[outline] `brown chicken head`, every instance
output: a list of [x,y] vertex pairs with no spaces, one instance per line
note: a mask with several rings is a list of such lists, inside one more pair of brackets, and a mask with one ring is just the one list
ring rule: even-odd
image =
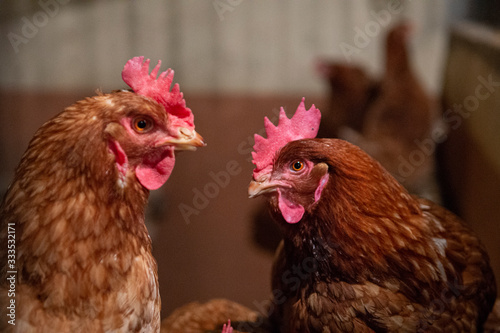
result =
[[[119,114],[114,121],[106,125],[105,131],[109,136],[108,146],[110,151],[115,155],[116,165],[124,181],[129,169],[134,169],[137,178],[144,187],[151,190],[159,188],[169,177],[175,163],[174,150],[192,150],[205,145],[202,138],[194,129],[193,115],[190,109],[186,107],[184,98],[177,84],[170,90],[174,72],[170,69],[162,73],[157,77],[161,62],[149,73],[149,58],[145,62],[143,57],[137,57],[128,61],[122,73],[123,80],[132,88],[134,92],[122,91],[112,95],[105,101],[108,105],[119,110]],[[121,107],[115,107],[120,102]]]
[[281,150],[286,150],[286,146],[290,142],[303,139],[314,138],[318,132],[321,116],[320,111],[313,106],[307,111],[303,99],[293,117],[288,119],[283,109],[280,110],[279,124],[275,127],[266,117],[265,124],[267,140],[256,134],[253,156],[253,162],[256,166],[249,189],[249,196],[253,197],[263,194],[271,194],[272,203],[276,204],[286,222],[293,224],[300,221],[306,209],[319,200],[322,191],[328,180],[328,166],[324,163],[318,163],[309,159],[298,150],[294,150],[288,154],[283,154]]

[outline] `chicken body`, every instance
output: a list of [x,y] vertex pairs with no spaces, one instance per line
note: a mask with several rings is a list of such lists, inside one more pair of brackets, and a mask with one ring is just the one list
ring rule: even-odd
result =
[[[191,139],[172,136],[168,115],[163,106],[153,100],[129,91],[121,91],[109,94],[102,94],[77,102],[43,125],[36,133],[16,170],[15,177],[0,207],[1,234],[2,244],[7,244],[8,230],[15,229],[15,245],[16,259],[7,265],[7,246],[0,248],[2,277],[15,275],[15,326],[6,322],[4,317],[0,322],[1,332],[158,332],[160,324],[160,301],[156,263],[151,252],[151,241],[144,222],[144,211],[150,189],[167,180],[174,165],[174,141],[197,145]],[[11,302],[6,291],[1,290],[2,307]],[[2,288],[8,287],[3,277]]]
[[307,139],[290,142],[278,151],[268,172],[252,182],[249,189],[250,196],[265,195],[268,199],[271,212],[284,234],[284,240],[278,251],[273,271],[274,312],[270,316],[281,332],[475,332],[480,330],[493,305],[496,294],[495,281],[485,249],[477,238],[456,216],[430,201],[413,197],[378,163],[357,147],[344,141],[335,139]]

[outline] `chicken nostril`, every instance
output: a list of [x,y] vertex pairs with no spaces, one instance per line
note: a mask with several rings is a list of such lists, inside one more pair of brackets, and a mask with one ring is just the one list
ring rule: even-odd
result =
[[263,175],[257,179],[254,180],[258,183],[262,183],[268,180],[269,178],[269,176],[267,175]]
[[184,127],[180,127],[179,130],[180,134],[189,138],[191,138],[193,135],[192,131],[191,131],[188,129]]

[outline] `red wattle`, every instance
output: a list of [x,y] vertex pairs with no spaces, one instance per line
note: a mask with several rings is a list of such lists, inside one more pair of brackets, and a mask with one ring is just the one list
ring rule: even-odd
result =
[[283,217],[288,223],[292,224],[296,223],[300,221],[305,211],[304,207],[296,204],[292,202],[282,195],[280,189],[278,189],[278,195],[279,207]]
[[174,167],[175,162],[175,158],[174,154],[173,149],[165,150],[165,155],[161,159],[157,161],[153,160],[146,160],[140,165],[136,168],[136,176],[140,183],[146,188],[150,190],[155,190],[161,187],[168,179]]

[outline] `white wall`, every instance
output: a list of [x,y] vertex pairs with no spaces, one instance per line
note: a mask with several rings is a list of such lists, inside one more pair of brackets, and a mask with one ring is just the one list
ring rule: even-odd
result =
[[[430,89],[435,91],[441,84],[442,65],[445,54],[448,1],[433,1],[361,0],[357,1],[253,0],[117,1],[38,0],[8,0],[1,3],[0,88],[69,89],[101,88],[108,90],[123,87],[120,72],[126,60],[136,55],[145,55],[153,60],[162,59],[165,65],[175,69],[177,81],[183,90],[214,93],[321,93],[324,85],[314,71],[314,59],[319,56],[347,60],[340,45],[356,47],[359,51],[349,60],[364,64],[370,71],[377,72],[381,63],[380,50],[388,25],[406,17],[415,23],[414,58],[417,69]],[[399,4],[401,12],[396,14],[388,9]],[[367,34],[364,46],[359,30]]]

